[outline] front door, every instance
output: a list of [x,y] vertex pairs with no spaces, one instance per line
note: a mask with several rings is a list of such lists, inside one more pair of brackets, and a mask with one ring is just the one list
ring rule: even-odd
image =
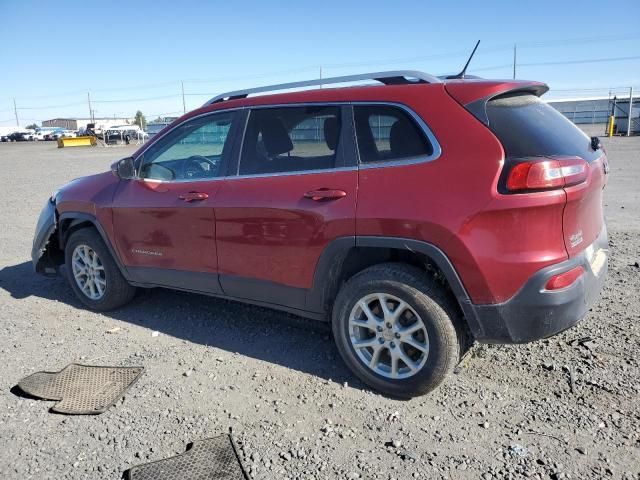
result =
[[215,293],[221,292],[217,276],[218,267],[215,236],[214,203],[221,184],[220,179],[232,154],[236,114],[231,111],[206,115],[187,120],[154,143],[136,161],[140,178],[121,182],[113,201],[113,216],[116,245],[121,258],[133,282]]
[[250,112],[236,176],[230,176],[223,181],[215,202],[217,243],[221,286],[227,295],[304,309],[306,292],[312,287],[314,274],[320,255],[331,241],[340,237],[354,237],[357,182],[357,169],[348,162],[355,159],[351,153],[353,145],[344,127],[348,107],[327,105],[254,109]]

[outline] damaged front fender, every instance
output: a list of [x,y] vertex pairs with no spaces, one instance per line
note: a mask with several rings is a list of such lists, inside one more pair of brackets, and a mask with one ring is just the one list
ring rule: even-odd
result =
[[54,254],[52,243],[57,241],[54,234],[57,228],[55,204],[50,199],[41,211],[37,224],[31,253],[32,261],[35,272],[47,275],[56,275],[58,262],[57,264]]

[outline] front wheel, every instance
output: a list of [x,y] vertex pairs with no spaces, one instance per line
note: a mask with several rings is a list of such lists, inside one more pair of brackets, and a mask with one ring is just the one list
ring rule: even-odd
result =
[[455,367],[460,357],[460,344],[455,326],[458,313],[448,296],[438,284],[423,271],[409,265],[389,263],[370,267],[351,278],[341,289],[334,304],[332,324],[335,340],[341,356],[354,373],[365,383],[375,389],[393,396],[406,398],[428,393],[437,387]]
[[68,240],[65,249],[65,263],[70,284],[78,298],[90,309],[100,311],[108,311],[119,307],[131,301],[135,294],[136,288],[130,285],[122,275],[100,235],[94,229],[83,229],[73,233]]

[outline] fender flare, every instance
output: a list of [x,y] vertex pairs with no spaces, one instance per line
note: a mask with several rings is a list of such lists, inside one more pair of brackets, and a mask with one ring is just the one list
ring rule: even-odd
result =
[[71,211],[60,214],[58,218],[59,232],[59,245],[63,250],[66,242],[65,233],[62,229],[62,225],[65,220],[71,220],[71,221],[67,229],[79,224],[82,223],[88,222],[92,224],[98,232],[110,253],[113,259],[124,278],[128,281],[130,278],[126,268],[122,263],[117,253],[104,229],[98,220],[94,215],[84,212],[76,212]]
[[475,309],[461,279],[451,261],[441,249],[430,243],[418,240],[399,237],[365,236],[350,236],[338,238],[330,242],[321,255],[316,266],[312,288],[308,291],[306,306],[309,311],[327,311],[327,304],[331,300],[329,296],[332,283],[336,281],[344,260],[351,249],[358,247],[365,247],[406,250],[423,254],[432,260],[442,273],[449,284],[453,293],[459,304],[471,331],[475,334],[483,330],[477,317]]

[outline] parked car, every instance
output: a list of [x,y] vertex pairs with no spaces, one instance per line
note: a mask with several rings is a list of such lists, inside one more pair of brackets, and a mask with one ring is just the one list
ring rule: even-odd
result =
[[22,139],[22,141],[34,141],[36,136],[36,131],[31,129],[27,129],[29,130],[26,130],[21,133]]
[[[72,290],[88,308],[101,311],[121,307],[132,300],[137,287],[166,287],[262,305],[332,323],[333,334],[343,360],[370,387],[394,396],[409,397],[430,391],[443,381],[472,342],[519,343],[550,337],[578,323],[596,300],[607,275],[608,244],[601,197],[609,169],[606,156],[600,145],[539,98],[549,87],[539,82],[462,79],[445,80],[419,72],[389,72],[321,80],[324,85],[375,79],[384,85],[326,89],[250,97],[275,86],[220,95],[175,122],[136,153],[113,164],[112,171],[77,179],[61,188],[45,205],[37,226],[31,255],[36,272],[52,273],[65,264]],[[319,81],[289,84],[278,88],[318,86]]]
[[151,122],[147,124],[147,138],[150,139],[159,133],[165,128],[171,124],[177,117],[167,117],[163,119],[158,119],[158,121]]
[[56,128],[47,132],[44,136],[44,140],[49,141],[54,141],[61,137],[63,135],[64,129],[60,128]]
[[42,141],[44,140],[47,133],[48,133],[47,130],[38,129],[34,134],[34,138],[33,139],[37,141]]
[[8,140],[13,142],[17,142],[28,141],[30,134],[31,133],[24,130],[20,130],[12,133],[8,136]]
[[149,136],[136,125],[124,125],[122,126],[113,126],[106,130],[104,134],[104,139],[106,143],[129,143],[137,140],[141,140]]

